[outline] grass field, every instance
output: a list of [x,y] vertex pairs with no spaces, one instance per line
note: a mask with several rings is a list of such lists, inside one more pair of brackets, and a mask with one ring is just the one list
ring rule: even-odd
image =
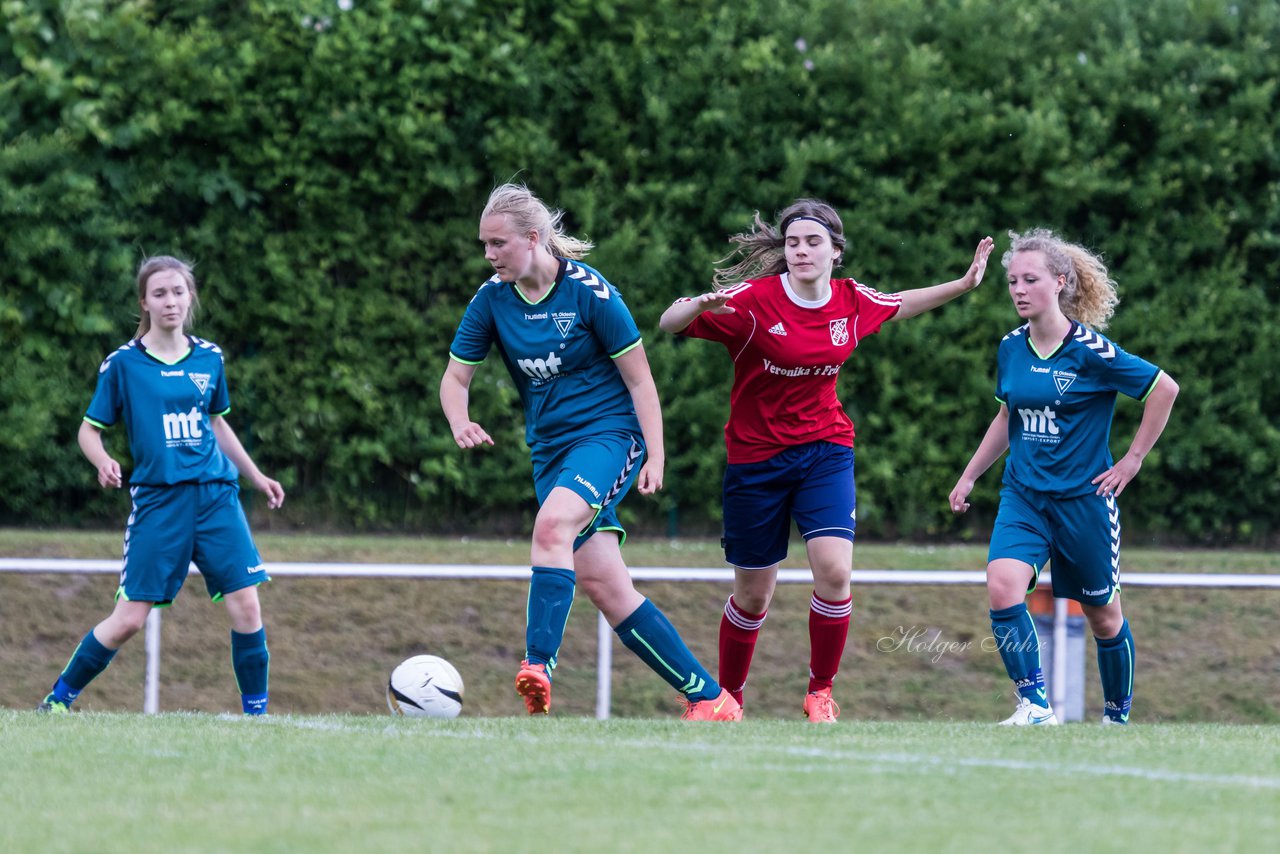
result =
[[1271,851],[1280,828],[1280,728],[1184,724],[1105,728],[1093,724],[1011,731],[988,723],[851,723],[817,728],[800,722],[750,721],[735,725],[640,719],[599,722],[579,718],[465,717],[452,721],[391,719],[385,716],[275,716],[257,721],[229,715],[84,713],[63,718],[0,710],[5,766],[1,778],[0,850],[11,851],[698,851],[970,851],[1003,849],[1049,851]]
[[[272,711],[283,714],[384,713],[386,676],[399,660],[422,651],[444,655],[458,667],[466,682],[466,717],[505,717],[522,708],[510,685],[523,649],[525,582],[370,580],[279,578],[261,590],[272,656]],[[997,655],[980,646],[989,632],[985,592],[979,587],[867,585],[854,589],[854,619],[836,690],[845,721],[993,721],[1009,715],[1014,701]],[[1125,608],[1137,640],[1136,721],[1280,724],[1280,597],[1276,591],[1132,589],[1125,592]],[[43,696],[84,632],[110,610],[114,576],[0,574],[0,708],[29,709]],[[230,672],[226,619],[221,606],[209,605],[200,580],[193,578],[164,617],[161,710],[224,712],[240,707]],[[265,533],[257,539],[267,561],[308,561],[524,564],[527,541]],[[806,685],[808,584],[781,585],[765,625],[748,688],[748,712],[753,720],[795,720]],[[693,650],[715,672],[717,626],[729,586],[725,583],[642,583],[639,588],[670,616]],[[595,701],[595,614],[582,596],[572,616],[556,675],[555,716],[593,716]],[[1124,572],[1277,572],[1280,562],[1267,552],[1154,549],[1129,545],[1124,552]],[[678,715],[674,693],[614,641],[613,715],[625,718],[670,719]],[[114,558],[120,551],[120,532],[0,530],[0,556]],[[984,563],[985,547],[860,544],[854,550],[858,569],[979,569]],[[84,711],[135,711],[141,709],[144,651],[141,637],[128,644],[76,704]],[[624,551],[633,566],[721,566],[715,541],[635,537]],[[1101,711],[1091,642],[1086,649],[1087,716],[1094,720]],[[905,630],[938,642],[930,648],[880,648],[879,639],[900,637]],[[801,566],[802,549],[793,544],[790,566]],[[938,656],[938,644],[957,644]]]

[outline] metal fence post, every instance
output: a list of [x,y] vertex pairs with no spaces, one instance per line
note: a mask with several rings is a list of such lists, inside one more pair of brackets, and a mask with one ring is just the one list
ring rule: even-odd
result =
[[146,667],[143,710],[145,714],[156,714],[159,710],[159,686],[161,662],[161,610],[153,607],[148,614],[145,624]]
[[610,717],[611,695],[612,644],[613,632],[602,612],[598,612],[597,629],[597,673],[596,716],[597,720],[606,720]]

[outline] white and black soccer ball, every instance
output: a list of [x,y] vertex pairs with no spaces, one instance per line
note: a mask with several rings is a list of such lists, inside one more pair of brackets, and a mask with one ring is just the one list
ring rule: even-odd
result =
[[387,703],[392,715],[415,717],[454,718],[461,713],[464,690],[463,680],[455,668],[443,658],[432,655],[416,655],[405,660],[392,671],[387,688]]

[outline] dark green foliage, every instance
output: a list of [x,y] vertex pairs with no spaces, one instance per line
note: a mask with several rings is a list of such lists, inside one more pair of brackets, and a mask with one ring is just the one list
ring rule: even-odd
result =
[[[0,3],[0,220],[5,262],[0,281],[0,518],[11,523],[118,519],[121,497],[101,494],[73,441],[101,356],[128,338],[135,322],[132,271],[143,254],[167,252],[195,260],[205,308],[198,331],[226,349],[237,428],[262,466],[290,489],[286,521],[374,529],[520,531],[534,511],[517,399],[496,356],[477,373],[472,412],[499,443],[481,454],[458,453],[435,398],[453,329],[466,301],[489,272],[475,244],[478,213],[491,186],[514,176],[566,211],[569,229],[599,244],[588,260],[622,289],[642,329],[667,412],[668,487],[658,500],[629,499],[623,514],[634,523],[699,530],[717,525],[730,362],[716,345],[674,340],[655,327],[672,298],[705,290],[726,237],[804,194],[826,198],[842,211],[850,238],[845,274],[890,291],[958,277],[980,236],[1046,224],[1105,253],[1124,299],[1109,334],[1121,345],[1163,366],[1183,387],[1169,428],[1124,502],[1129,530],[1203,542],[1246,542],[1274,536],[1280,520],[1280,397],[1273,383],[1280,273],[1280,10],[1273,4],[939,1],[682,4],[670,0],[495,4],[356,0],[349,11],[320,0],[71,2]],[[982,536],[994,510],[998,470],[980,481],[971,518],[951,519],[944,499],[995,410],[991,392],[995,343],[1016,323],[996,265],[977,294],[866,340],[845,370],[840,392],[857,425],[861,532],[874,536]],[[1140,406],[1121,402],[1112,446],[1122,453],[1139,419]]]

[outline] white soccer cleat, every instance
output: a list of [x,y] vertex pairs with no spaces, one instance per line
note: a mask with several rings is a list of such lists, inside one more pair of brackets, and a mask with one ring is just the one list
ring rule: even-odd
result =
[[1108,715],[1104,714],[1101,719],[1100,724],[1104,726],[1115,725],[1122,726],[1127,725],[1127,721],[1119,720]]
[[1025,697],[1020,697],[1018,707],[1010,717],[999,723],[1003,726],[1059,725],[1059,722],[1051,708],[1039,706],[1032,703]]

